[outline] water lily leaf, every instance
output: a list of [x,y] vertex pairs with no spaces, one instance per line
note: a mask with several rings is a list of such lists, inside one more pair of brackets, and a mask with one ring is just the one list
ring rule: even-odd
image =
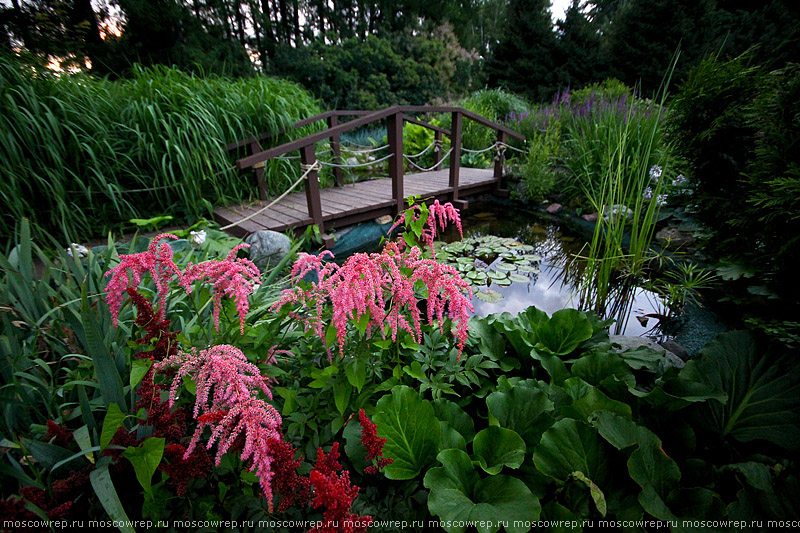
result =
[[558,421],[542,435],[541,441],[534,451],[533,460],[536,467],[539,471],[561,482],[566,482],[577,471],[581,472],[600,486],[606,481],[608,476],[607,455],[603,442],[594,428],[588,425],[569,418],[565,418]]
[[709,385],[728,394],[728,402],[708,401],[700,407],[705,424],[723,436],[728,435],[742,442],[766,440],[790,450],[800,450],[800,368],[793,357],[760,351],[750,333],[740,331],[723,333],[701,350],[699,356],[689,361],[680,374],[681,378],[686,378]]
[[541,509],[539,501],[521,480],[503,475],[495,475],[481,480],[475,471],[468,455],[462,450],[452,449],[440,452],[437,457],[442,466],[429,470],[424,479],[424,486],[430,490],[428,498],[428,507],[431,513],[439,517],[443,522],[444,529],[450,533],[462,533],[466,531],[466,525],[459,525],[472,520],[480,533],[494,533],[505,523],[504,529],[511,533],[523,533],[531,528],[514,524],[538,520]]
[[517,266],[517,270],[522,273],[540,273],[540,268],[538,267],[526,265],[522,264],[524,265],[519,265]]
[[563,309],[554,313],[548,322],[541,325],[536,332],[538,341],[537,347],[541,346],[556,355],[567,355],[577,348],[581,343],[592,337],[593,331],[592,325],[585,313],[574,309]]
[[518,274],[513,274],[513,273],[509,275],[509,279],[513,282],[520,283],[528,283],[532,280],[526,276]]
[[503,279],[499,279],[493,280],[493,283],[497,284],[499,286],[509,286],[513,283],[512,282],[509,278],[501,278]]
[[496,269],[501,271],[508,272],[514,271],[517,270],[517,265],[510,263],[505,262],[501,262],[496,265],[495,266]]
[[507,279],[508,275],[506,272],[492,271],[488,271],[487,276],[493,281]]
[[456,260],[457,263],[462,264],[470,264],[474,263],[474,259],[470,257],[458,257]]
[[387,439],[384,449],[384,456],[395,459],[393,463],[386,466],[384,472],[387,478],[397,480],[412,479],[434,463],[441,432],[439,421],[435,416],[432,402],[421,399],[416,391],[406,386],[399,385],[392,388],[391,395],[383,396],[377,403],[377,411],[373,418],[379,436]]
[[514,430],[521,436],[528,448],[532,450],[539,442],[544,431],[553,425],[554,421],[550,413],[553,409],[553,403],[542,390],[520,386],[516,386],[505,392],[495,391],[487,397],[486,401],[489,412],[494,421],[502,427]]
[[480,247],[475,250],[475,254],[479,256],[484,256],[482,257],[493,255],[493,251],[489,248],[484,247]]
[[497,426],[490,426],[478,432],[473,441],[473,450],[480,466],[487,474],[494,475],[499,473],[505,465],[513,469],[518,469],[524,460],[526,447],[525,442],[515,431]]
[[476,295],[479,299],[488,303],[497,303],[503,300],[504,298],[502,294],[496,291],[489,289],[485,291],[479,291]]

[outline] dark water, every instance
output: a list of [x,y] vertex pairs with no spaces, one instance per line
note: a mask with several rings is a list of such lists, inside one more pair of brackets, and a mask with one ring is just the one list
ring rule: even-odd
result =
[[[492,284],[488,287],[502,294],[504,299],[497,303],[489,303],[474,297],[473,304],[476,315],[485,316],[489,314],[507,312],[516,314],[533,304],[551,315],[555,311],[569,307],[586,309],[592,307],[580,301],[579,290],[584,264],[574,256],[579,256],[587,239],[570,232],[559,223],[541,213],[494,203],[471,203],[469,209],[461,215],[465,238],[492,235],[511,238],[533,247],[533,252],[542,257],[539,264],[540,272],[528,276],[530,281],[523,283],[515,281],[506,287]],[[609,304],[606,316],[617,320],[610,332],[617,334],[636,335],[652,334],[652,328],[658,323],[656,318],[647,318],[643,315],[659,313],[658,296],[641,288],[633,287]],[[448,232],[448,239],[458,239],[457,233]],[[648,323],[644,326],[637,317],[642,317]]]

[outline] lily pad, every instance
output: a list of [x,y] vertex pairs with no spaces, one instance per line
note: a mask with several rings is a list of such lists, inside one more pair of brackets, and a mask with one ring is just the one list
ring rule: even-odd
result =
[[479,299],[485,302],[490,303],[497,303],[503,300],[504,296],[500,293],[490,289],[485,290],[487,291],[479,291],[476,295]]
[[526,276],[519,274],[518,274],[513,273],[509,275],[509,279],[513,282],[520,283],[528,283],[532,280]]
[[517,270],[521,273],[538,273],[540,272],[540,268],[534,266],[526,265],[517,265]]
[[512,284],[512,282],[509,278],[505,278],[503,279],[493,280],[493,282],[500,286],[508,286]]
[[502,271],[509,272],[517,270],[517,266],[513,264],[509,263],[502,262],[495,265],[495,269]]
[[488,273],[488,277],[493,281],[503,280],[508,278],[508,273],[504,272],[496,271],[489,271]]

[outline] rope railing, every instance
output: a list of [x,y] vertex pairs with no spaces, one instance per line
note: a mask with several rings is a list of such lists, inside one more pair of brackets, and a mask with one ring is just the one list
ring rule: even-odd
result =
[[380,163],[394,156],[394,154],[389,154],[381,158],[363,163],[353,164],[340,164],[322,161],[319,162],[323,165],[331,167],[340,168],[354,168],[372,166],[376,164]]
[[[387,144],[385,145],[368,149],[353,150],[349,148],[344,146],[340,146],[340,149],[351,153],[355,153],[359,154],[370,153],[382,150],[390,146]],[[362,144],[357,146],[363,146]],[[368,147],[363,147],[366,148]]]
[[420,157],[426,153],[433,147],[437,146],[437,145],[436,141],[433,141],[426,147],[420,152],[416,154],[410,154],[408,155],[404,154],[403,157],[408,160],[410,159],[414,159]]
[[437,167],[441,165],[443,160],[447,158],[453,150],[451,147],[443,156],[440,161],[436,163],[432,166],[428,168],[424,168],[418,165],[412,160],[407,160],[408,163],[414,167],[422,172],[427,172],[433,170]]
[[309,165],[301,164],[301,168],[304,172],[287,190],[269,204],[255,212],[237,221],[220,228],[222,232],[241,223],[251,219],[269,209],[281,201],[300,183],[313,171],[317,171],[321,170],[321,165],[319,159],[312,164]]

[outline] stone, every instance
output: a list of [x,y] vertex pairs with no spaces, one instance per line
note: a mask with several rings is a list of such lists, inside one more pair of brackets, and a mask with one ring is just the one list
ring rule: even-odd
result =
[[677,227],[669,226],[658,231],[655,236],[656,241],[663,245],[678,248],[692,245],[695,240],[693,236],[680,230]]
[[249,235],[244,241],[251,245],[250,250],[250,258],[260,269],[264,269],[269,265],[275,265],[283,259],[288,253],[291,248],[291,240],[284,234],[269,230],[259,230]]
[[394,218],[390,215],[385,215],[375,219],[375,223],[382,225],[388,224],[392,223],[393,219]]
[[685,364],[684,360],[674,353],[650,339],[642,337],[618,335],[610,335],[609,337],[612,344],[621,346],[616,350],[618,353],[630,350],[634,350],[643,346],[664,354],[666,367],[673,366],[679,368],[683,368]]
[[673,353],[677,356],[684,361],[688,361],[690,356],[687,350],[682,346],[673,340],[667,340],[660,343],[660,345],[668,351]]
[[580,216],[586,221],[589,222],[596,222],[599,216],[599,214],[595,212],[596,213],[585,214]]
[[555,214],[562,210],[562,205],[558,203],[552,203],[546,208],[546,212],[550,214]]
[[634,215],[634,211],[630,209],[626,206],[622,204],[616,204],[610,207],[606,206],[604,207],[602,215],[604,219],[608,220],[621,214],[628,220],[632,220]]

